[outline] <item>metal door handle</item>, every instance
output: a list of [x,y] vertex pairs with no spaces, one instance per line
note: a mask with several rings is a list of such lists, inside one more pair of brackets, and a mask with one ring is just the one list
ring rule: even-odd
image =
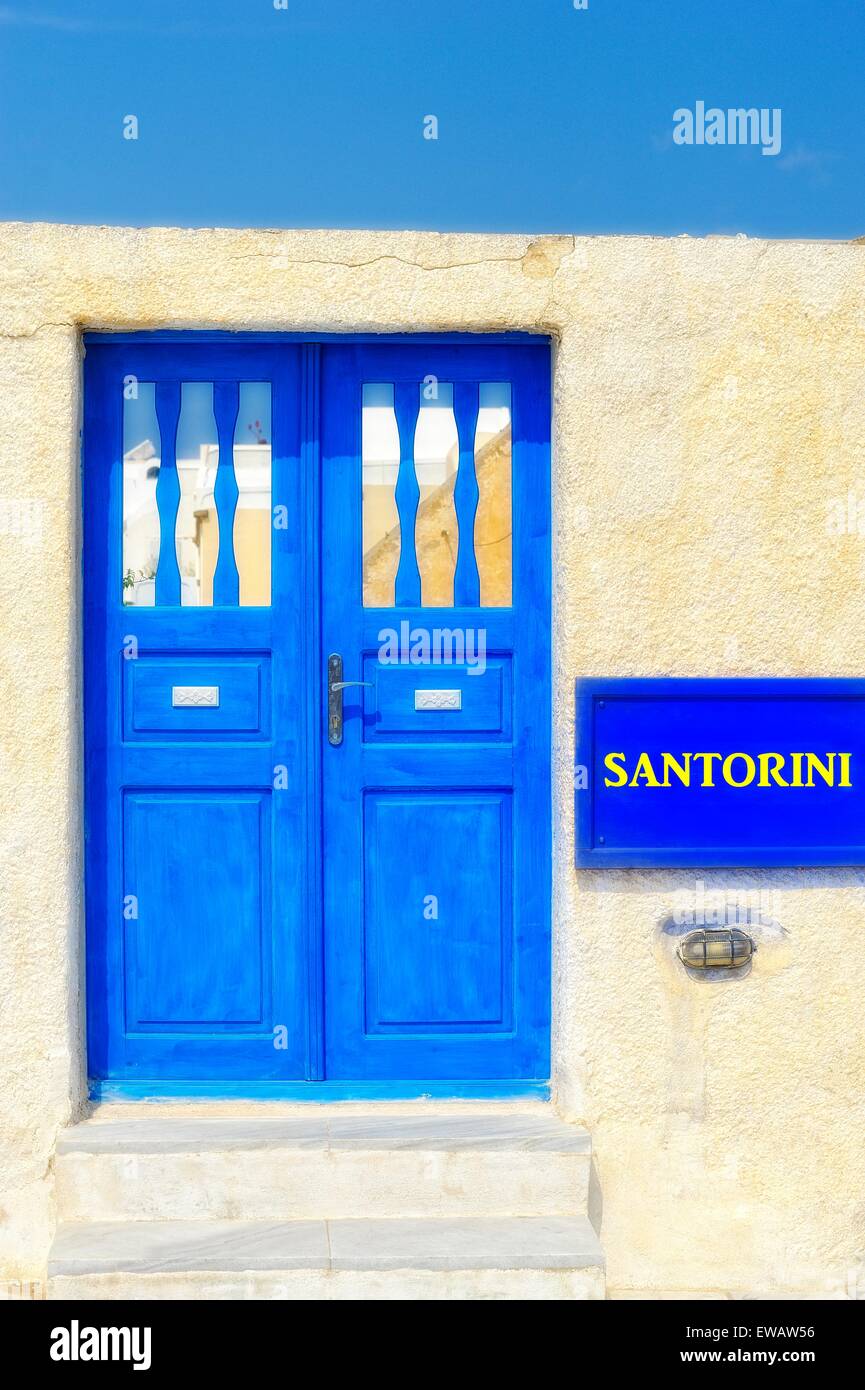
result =
[[343,740],[343,690],[349,687],[360,686],[372,686],[372,682],[343,680],[343,659],[338,653],[331,653],[328,658],[327,668],[328,674],[328,741],[331,746],[340,746]]

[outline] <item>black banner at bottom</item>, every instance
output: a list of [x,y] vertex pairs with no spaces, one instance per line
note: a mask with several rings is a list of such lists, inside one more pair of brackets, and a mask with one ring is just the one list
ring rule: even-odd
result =
[[[451,1380],[456,1366],[466,1375],[471,1362],[484,1365],[487,1376],[499,1353],[530,1352],[535,1326],[545,1339],[551,1334],[550,1309],[537,1307],[538,1321],[533,1325],[524,1310],[503,1329],[498,1346],[475,1316],[470,1328],[460,1329],[459,1355],[441,1325],[441,1302],[418,1303],[414,1317],[403,1309],[396,1324],[388,1301],[377,1316],[368,1302],[363,1305],[363,1319],[355,1329],[356,1311],[337,1300],[321,1302],[315,1311],[296,1302],[0,1302],[0,1332],[7,1355],[13,1347],[23,1369],[92,1376],[102,1369],[161,1377],[201,1371],[255,1378],[276,1373],[296,1378],[302,1356],[304,1379],[318,1374],[308,1361],[317,1355],[323,1357],[322,1375],[339,1374],[341,1350],[359,1375],[370,1376],[373,1362],[398,1356],[405,1370],[406,1338],[422,1337],[419,1367],[427,1379],[438,1363]],[[824,1375],[848,1367],[858,1350],[862,1320],[856,1301],[614,1301],[573,1303],[555,1309],[555,1334],[562,1356],[572,1355],[575,1375],[585,1353],[601,1361],[605,1372],[696,1370],[709,1367],[778,1369],[790,1366],[811,1367]],[[521,1379],[517,1364],[510,1364],[510,1379]]]

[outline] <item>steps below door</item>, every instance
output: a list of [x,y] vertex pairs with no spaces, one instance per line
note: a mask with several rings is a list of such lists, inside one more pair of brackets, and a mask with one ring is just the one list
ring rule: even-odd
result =
[[100,1115],[63,1132],[58,1143],[56,1162],[57,1203],[64,1221],[215,1220],[280,1221],[316,1218],[577,1215],[585,1212],[590,1158],[590,1137],[540,1104],[516,1109],[486,1107],[451,1112],[443,1105],[391,1113],[387,1107],[327,1108],[282,1118],[187,1117],[169,1105],[128,1119],[129,1107],[119,1107],[120,1119]]
[[586,1217],[471,1219],[464,1218],[304,1221],[282,1223],[201,1221],[82,1223],[63,1225],[58,1232],[49,1264],[50,1297],[56,1299],[430,1299],[600,1299],[604,1297],[603,1259],[598,1240]]
[[591,1149],[588,1133],[558,1118],[547,1104],[419,1103],[307,1107],[174,1105],[104,1106],[59,1137],[55,1161],[58,1229],[49,1259],[49,1298],[473,1299],[583,1299],[604,1297],[603,1255],[586,1213]]

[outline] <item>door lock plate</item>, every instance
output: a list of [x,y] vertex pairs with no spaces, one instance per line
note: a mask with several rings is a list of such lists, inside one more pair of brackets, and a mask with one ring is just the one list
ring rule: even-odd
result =
[[328,676],[328,741],[331,746],[340,746],[343,740],[343,691],[342,687],[343,669],[343,659],[338,653],[331,653],[328,658],[327,672]]

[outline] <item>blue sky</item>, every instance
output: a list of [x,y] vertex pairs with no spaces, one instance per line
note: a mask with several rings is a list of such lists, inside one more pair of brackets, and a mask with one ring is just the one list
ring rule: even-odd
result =
[[[848,238],[865,234],[865,0],[590,0],[583,11],[570,0],[288,0],[284,11],[265,0],[0,0],[0,218],[141,225],[422,228],[534,232],[708,234]],[[781,109],[781,152],[767,157],[757,145],[676,145],[673,112],[705,106]],[[123,117],[138,117],[138,140],[123,139]],[[438,119],[438,140],[423,139],[424,116]]]

